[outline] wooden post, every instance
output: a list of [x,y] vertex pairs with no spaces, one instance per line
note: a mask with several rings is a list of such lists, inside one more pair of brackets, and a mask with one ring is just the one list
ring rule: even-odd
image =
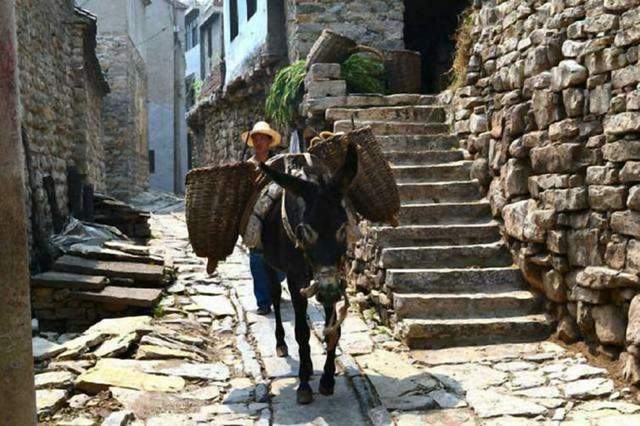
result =
[[18,77],[16,43],[15,0],[0,1],[0,100],[0,190],[2,194],[2,219],[0,223],[0,320],[1,327],[0,338],[0,410],[3,425],[36,425],[36,413],[33,374],[33,359],[31,343],[31,326],[27,234],[27,219],[25,193],[25,161],[20,129]]

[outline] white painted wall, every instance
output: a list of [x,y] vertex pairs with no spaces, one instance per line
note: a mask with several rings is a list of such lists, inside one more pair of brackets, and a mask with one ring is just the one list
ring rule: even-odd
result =
[[185,78],[193,74],[196,78],[202,80],[201,72],[200,65],[201,67],[200,56],[200,43],[186,52],[186,65]]
[[258,0],[256,13],[247,22],[247,5],[245,0],[237,0],[238,8],[238,25],[239,31],[237,36],[232,42],[230,31],[230,0],[224,1],[224,36],[226,71],[226,83],[232,82],[237,77],[243,74],[249,67],[253,67],[253,60],[267,40],[268,23],[267,0]]

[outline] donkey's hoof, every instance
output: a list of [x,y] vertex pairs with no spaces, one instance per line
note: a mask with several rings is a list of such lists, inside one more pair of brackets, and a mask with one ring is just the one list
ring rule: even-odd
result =
[[320,394],[325,396],[329,396],[334,394],[334,385],[327,385],[320,382],[319,388],[318,390]]
[[285,344],[285,346],[280,346],[276,347],[276,353],[277,357],[287,357],[288,355],[288,348]]
[[313,400],[313,393],[311,387],[307,384],[306,386],[300,385],[298,389],[297,390],[297,403],[300,404],[305,405],[311,403]]

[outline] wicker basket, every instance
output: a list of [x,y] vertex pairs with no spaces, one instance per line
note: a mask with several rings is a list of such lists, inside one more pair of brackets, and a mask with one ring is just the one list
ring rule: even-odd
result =
[[325,29],[313,45],[307,57],[306,65],[308,70],[314,63],[336,63],[340,64],[346,60],[351,54],[358,52],[368,52],[374,54],[384,61],[384,55],[376,49],[364,45],[360,45],[351,39],[330,30]]
[[421,93],[421,53],[408,50],[397,50],[387,52],[385,58],[385,66],[388,76],[388,88],[390,93]]
[[244,162],[228,165],[195,169],[188,173],[186,179],[186,219],[190,242],[197,256],[208,258],[207,272],[213,273],[219,261],[223,260],[232,253],[239,234],[240,219],[246,204],[253,192],[257,172],[253,164]]
[[387,222],[393,225],[397,225],[397,217],[400,207],[400,198],[395,178],[378,142],[372,132],[370,127],[365,127],[343,134],[337,134],[313,145],[309,152],[323,159],[333,173],[343,165],[348,144],[354,144],[358,150],[358,173],[349,190],[349,198],[358,213],[367,219],[376,222]]

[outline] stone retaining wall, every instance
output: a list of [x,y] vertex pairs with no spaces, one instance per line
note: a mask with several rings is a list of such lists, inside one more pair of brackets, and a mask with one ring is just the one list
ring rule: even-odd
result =
[[[599,345],[600,350],[614,356],[621,351],[639,355],[640,299],[640,240],[640,101],[638,56],[640,37],[640,0],[508,0],[477,2],[472,36],[475,41],[466,74],[466,86],[457,90],[453,103],[456,131],[465,147],[475,158],[472,176],[480,181],[487,192],[495,216],[503,225],[503,230],[515,260],[532,286],[542,292],[553,305],[553,312],[559,321],[559,336],[568,341],[581,338]],[[640,379],[638,360],[623,353],[627,368],[624,372],[636,382]]]

